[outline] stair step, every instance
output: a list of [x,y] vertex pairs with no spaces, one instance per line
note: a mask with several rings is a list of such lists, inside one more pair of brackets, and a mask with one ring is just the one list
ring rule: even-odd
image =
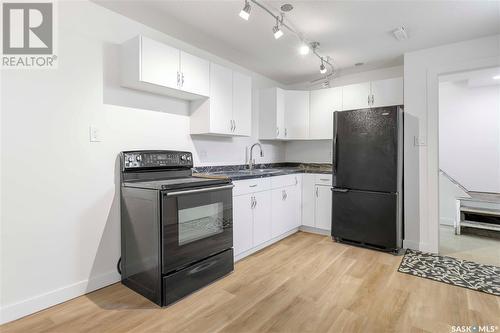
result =
[[460,222],[460,226],[467,227],[475,228],[480,229],[492,230],[496,231],[500,231],[500,225],[491,224],[487,223],[480,222],[470,221],[465,220]]
[[466,206],[461,206],[460,209],[461,212],[473,213],[480,214],[495,216],[500,216],[500,210],[496,209],[483,208]]

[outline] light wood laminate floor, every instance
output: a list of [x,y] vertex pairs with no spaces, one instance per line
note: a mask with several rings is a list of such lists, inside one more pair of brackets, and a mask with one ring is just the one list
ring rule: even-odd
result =
[[500,327],[500,297],[482,293],[396,272],[402,257],[335,243],[329,237],[299,232],[237,263],[233,273],[173,305],[162,309],[120,284],[110,286],[0,327],[2,333],[17,332],[300,332],[451,332],[451,325],[495,325]]

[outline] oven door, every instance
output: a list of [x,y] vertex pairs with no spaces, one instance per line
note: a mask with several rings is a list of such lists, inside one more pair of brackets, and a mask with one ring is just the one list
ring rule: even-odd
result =
[[188,265],[230,248],[233,246],[232,214],[232,184],[222,185],[202,188],[173,191],[166,191],[162,193],[162,273],[166,274],[180,269]]

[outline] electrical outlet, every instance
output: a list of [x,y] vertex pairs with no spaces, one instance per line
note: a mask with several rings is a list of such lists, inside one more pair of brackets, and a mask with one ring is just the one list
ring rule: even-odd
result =
[[99,128],[93,125],[92,124],[89,128],[89,136],[90,142],[100,142],[101,140],[101,134]]

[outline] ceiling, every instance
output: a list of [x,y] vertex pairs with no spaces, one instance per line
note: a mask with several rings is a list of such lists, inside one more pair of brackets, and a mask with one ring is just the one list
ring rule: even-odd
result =
[[[331,56],[338,71],[342,74],[357,72],[402,64],[404,52],[411,51],[500,33],[500,1],[304,1],[262,1],[264,5],[277,9],[284,3],[291,3],[295,8],[285,16],[307,39],[321,42],[320,53]],[[191,44],[285,84],[305,82],[320,77],[318,59],[311,55],[300,56],[297,51],[299,40],[286,32],[282,38],[275,40],[271,30],[275,22],[272,17],[253,4],[249,22],[237,16],[244,4],[244,0],[211,1],[175,0],[133,1],[94,0],[99,4]],[[409,37],[407,41],[397,41],[390,32],[401,25],[406,25]],[[357,62],[364,62],[362,66],[354,67]]]

